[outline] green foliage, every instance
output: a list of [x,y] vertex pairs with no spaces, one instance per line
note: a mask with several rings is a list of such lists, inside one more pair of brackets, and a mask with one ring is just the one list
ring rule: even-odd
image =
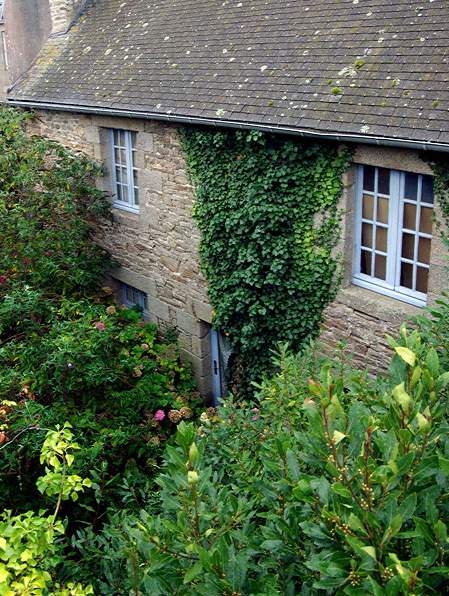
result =
[[446,244],[449,245],[449,160],[441,155],[425,154],[427,160],[434,173],[434,184],[435,194],[441,210],[442,222],[437,219],[437,225]]
[[157,343],[155,326],[143,319],[139,309],[122,309],[113,300],[110,288],[97,288],[98,275],[113,262],[89,237],[100,225],[98,216],[109,217],[109,203],[93,183],[100,169],[88,160],[48,140],[27,136],[22,128],[30,116],[4,107],[0,112],[0,198],[2,259],[0,266],[0,443],[3,447],[0,470],[3,479],[0,506],[17,512],[51,506],[56,498],[50,489],[38,494],[35,484],[43,469],[39,459],[44,431],[68,420],[76,430],[83,456],[76,463],[78,476],[91,471],[95,487],[82,504],[64,501],[61,506],[65,515],[70,518],[69,531],[73,533],[82,522],[98,526],[108,507],[119,506],[132,476],[135,486],[133,493],[136,502],[152,488],[151,476],[158,470],[163,446],[173,433],[180,420],[191,417],[201,402],[194,390],[190,371],[179,363],[177,346]]
[[236,356],[235,368],[243,365],[243,385],[238,388],[245,393],[251,391],[250,382],[261,378],[271,368],[270,351],[277,341],[288,341],[295,350],[316,333],[323,309],[333,297],[338,283],[338,260],[332,255],[340,230],[337,202],[342,190],[342,174],[349,166],[349,152],[340,152],[332,145],[308,144],[255,131],[237,131],[219,132],[202,129],[186,128],[181,135],[196,198],[194,215],[202,234],[200,250],[202,265],[208,284],[208,293],[215,312],[213,327],[229,335]]
[[58,495],[56,510],[51,516],[42,510],[36,515],[30,511],[20,515],[12,515],[12,511],[5,511],[0,516],[0,591],[3,596],[41,596],[50,592],[56,596],[85,596],[93,593],[91,585],[84,589],[81,585],[70,582],[64,586],[54,581],[55,571],[61,560],[61,542],[57,537],[64,534],[63,524],[56,519],[62,499],[77,499],[78,493],[92,484],[90,480],[73,474],[67,474],[74,461],[74,456],[71,451],[80,449],[73,439],[69,424],[65,424],[63,428],[48,432],[41,451],[41,462],[46,465],[46,476],[38,481],[39,490]]
[[[73,153],[54,142],[41,138],[26,136],[22,125],[31,114],[24,114],[4,106],[0,109],[0,215],[2,222],[0,230],[0,244],[2,248],[2,257],[0,265],[0,283],[16,283],[27,284],[44,292],[59,293],[95,287],[98,277],[112,262],[101,248],[92,242],[90,237],[95,224],[92,216],[108,213],[108,203],[102,192],[95,187],[94,181],[101,171],[92,161]],[[39,307],[36,317],[42,312]]]
[[302,357],[290,355],[282,345],[276,361],[278,375],[260,385],[258,408],[229,402],[216,417],[202,416],[203,425],[198,429],[183,423],[178,427],[177,446],[166,449],[167,465],[159,479],[162,511],[157,516],[153,510],[143,511],[139,519],[126,515],[114,524],[114,545],[127,555],[117,561],[118,569],[128,568],[127,579],[116,593],[200,595],[285,595],[308,596],[323,594],[358,596],[446,595],[449,576],[448,506],[449,448],[448,399],[449,373],[441,365],[438,353],[419,333],[402,327],[397,340],[390,340],[395,349],[389,372],[376,386],[341,357],[318,363],[312,350]]

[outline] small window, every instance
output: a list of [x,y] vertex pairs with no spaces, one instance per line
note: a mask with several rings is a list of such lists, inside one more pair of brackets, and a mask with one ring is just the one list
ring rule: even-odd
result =
[[425,306],[430,264],[430,251],[432,235],[433,195],[433,179],[429,176],[370,166],[358,166],[357,172],[356,233],[353,283],[418,306]]
[[135,155],[136,133],[133,131],[111,129],[110,132],[112,175],[113,188],[114,194],[114,206],[118,208],[137,213],[139,210],[139,200],[137,180],[137,169],[134,165],[135,161]]
[[147,294],[144,292],[134,287],[124,283],[121,283],[123,301],[126,306],[131,307],[137,305],[141,307],[143,316],[147,317],[149,316],[148,301]]

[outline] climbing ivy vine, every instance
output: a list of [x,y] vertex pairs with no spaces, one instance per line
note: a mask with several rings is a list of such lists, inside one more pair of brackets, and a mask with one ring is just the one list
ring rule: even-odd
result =
[[438,155],[428,154],[430,155],[425,156],[434,174],[434,187],[435,195],[438,201],[441,211],[441,217],[442,221],[437,221],[437,226],[446,244],[449,248],[449,158]]
[[203,271],[208,282],[209,297],[215,312],[213,326],[229,337],[234,353],[234,378],[239,379],[239,391],[244,395],[250,395],[252,382],[257,381],[270,370],[271,352],[277,341],[288,342],[295,351],[316,334],[323,310],[334,296],[339,282],[339,261],[331,253],[339,238],[341,216],[336,204],[342,191],[342,174],[350,166],[350,151],[339,152],[336,145],[302,142],[256,131],[219,131],[187,127],[181,133],[183,148],[187,156],[188,169],[196,199],[194,217],[201,232],[200,253]]

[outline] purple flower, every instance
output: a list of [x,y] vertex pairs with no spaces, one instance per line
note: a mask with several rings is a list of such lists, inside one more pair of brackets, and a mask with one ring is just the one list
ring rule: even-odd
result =
[[157,421],[161,421],[165,418],[165,414],[162,410],[158,410],[155,414],[155,418]]
[[[252,421],[256,421],[259,417],[259,414],[254,415],[256,416],[252,416]],[[250,411],[257,412],[255,413],[259,412],[259,409],[255,407]]]
[[73,366],[73,364],[72,363],[68,363],[67,366],[68,368],[72,368]]
[[105,329],[105,324],[101,322],[96,325],[97,330],[98,329],[101,330]]

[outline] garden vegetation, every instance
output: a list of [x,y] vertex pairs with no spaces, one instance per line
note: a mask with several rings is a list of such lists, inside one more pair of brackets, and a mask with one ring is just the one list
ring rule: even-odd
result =
[[299,354],[292,354],[287,343],[279,343],[270,365],[276,372],[255,386],[253,402],[230,398],[224,407],[201,412],[188,372],[178,362],[176,345],[157,343],[155,327],[142,319],[138,309],[121,310],[106,288],[97,288],[97,276],[111,264],[107,255],[90,240],[98,217],[108,217],[108,206],[93,185],[96,166],[50,142],[23,135],[23,115],[5,109],[0,119],[0,207],[3,224],[0,239],[4,252],[0,274],[0,594],[7,596],[86,596],[200,596],[436,596],[449,594],[449,419],[449,298],[444,295],[431,310],[401,327],[390,341],[393,355],[387,372],[375,380],[353,368],[342,347],[330,357],[323,356],[318,343],[312,343]]

